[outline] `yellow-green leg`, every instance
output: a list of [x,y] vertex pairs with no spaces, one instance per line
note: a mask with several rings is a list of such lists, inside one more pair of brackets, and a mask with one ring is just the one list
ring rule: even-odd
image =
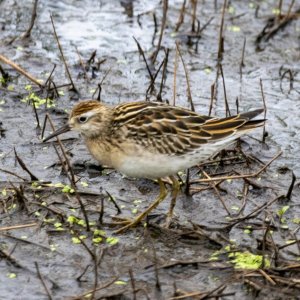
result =
[[173,215],[174,208],[176,204],[176,199],[178,194],[180,190],[180,184],[176,177],[174,176],[170,176],[170,178],[172,182],[172,189],[170,207],[167,215],[166,224],[165,222],[165,227],[169,227],[170,224],[172,219]]
[[116,234],[121,233],[132,227],[136,226],[137,224],[141,222],[141,220],[145,217],[154,209],[166,198],[167,194],[167,190],[162,180],[158,178],[158,182],[160,187],[160,192],[158,196],[152,204],[143,212],[134,219],[131,221],[128,222],[130,223],[126,225],[119,229],[115,231]]

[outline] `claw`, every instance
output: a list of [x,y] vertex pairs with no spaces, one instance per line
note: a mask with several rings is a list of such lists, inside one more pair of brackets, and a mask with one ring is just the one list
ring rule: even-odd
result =
[[132,221],[131,219],[119,217],[114,216],[114,217],[111,218],[114,220],[116,220],[110,224],[112,225],[125,225],[131,223]]
[[[116,234],[122,233],[129,229],[130,228],[134,227],[140,223],[144,218],[164,200],[167,194],[167,191],[162,180],[158,178],[158,182],[160,186],[160,193],[156,200],[143,212],[133,220],[124,219],[117,217],[116,219],[122,220],[122,221],[114,223],[114,224],[121,225],[126,225],[113,232]],[[168,213],[166,222],[164,226],[165,227],[169,228],[170,225],[172,220],[173,214],[173,210],[175,206],[176,200],[177,195],[180,189],[180,185],[176,178],[174,176],[170,176],[171,180],[172,180],[173,184],[172,198],[170,208]]]
[[116,234],[119,234],[124,232],[128,230],[129,228],[134,227],[140,223],[140,220],[136,220],[139,218],[137,218],[133,220],[128,224],[113,232]]
[[158,182],[160,186],[160,193],[156,200],[143,212],[138,216],[134,219],[129,222],[128,224],[117,230],[113,233],[119,234],[117,233],[122,233],[132,227],[134,227],[138,224],[154,209],[158,206],[160,202],[162,202],[165,198],[167,194],[167,191],[161,179],[158,179]]

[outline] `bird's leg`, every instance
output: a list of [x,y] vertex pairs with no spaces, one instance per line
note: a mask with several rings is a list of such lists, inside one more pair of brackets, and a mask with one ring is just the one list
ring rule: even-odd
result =
[[176,177],[172,175],[170,178],[172,182],[172,189],[170,206],[169,210],[167,214],[167,218],[164,226],[168,228],[171,222],[173,215],[174,208],[176,204],[176,199],[178,194],[180,190],[180,184]]
[[143,218],[145,217],[154,209],[166,198],[167,194],[167,190],[162,180],[158,178],[158,182],[160,187],[160,192],[158,196],[152,204],[143,212],[134,219],[129,221],[130,222],[126,221],[128,224],[121,228],[115,231],[116,234],[121,233],[125,231],[131,227],[133,227],[140,223]]

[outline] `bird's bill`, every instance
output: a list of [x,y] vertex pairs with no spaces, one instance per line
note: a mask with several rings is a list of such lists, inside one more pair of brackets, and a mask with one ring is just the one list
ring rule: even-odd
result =
[[67,132],[71,130],[71,127],[67,124],[65,125],[54,132],[47,137],[43,139],[43,142],[45,142],[63,133]]

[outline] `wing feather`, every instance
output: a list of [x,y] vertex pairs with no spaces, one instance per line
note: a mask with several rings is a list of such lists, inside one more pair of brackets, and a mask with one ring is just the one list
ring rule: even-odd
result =
[[218,119],[207,116],[203,116],[183,108],[170,106],[165,104],[153,102],[135,102],[137,103],[122,104],[114,108],[114,122],[113,127],[116,132],[120,131],[125,134],[127,139],[133,139],[136,143],[147,147],[148,150],[157,153],[180,155],[193,151],[198,148],[207,143],[213,143],[223,139],[225,144],[226,139],[237,133],[237,131],[242,130],[246,131],[262,125],[265,120],[254,121],[249,120],[262,112],[259,110],[230,117]]

